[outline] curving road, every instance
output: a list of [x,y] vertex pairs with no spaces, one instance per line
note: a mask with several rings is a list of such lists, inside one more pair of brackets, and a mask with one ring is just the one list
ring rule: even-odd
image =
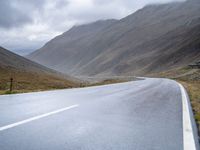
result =
[[[95,87],[52,91],[12,95],[0,96],[0,149],[3,150],[198,150],[199,148],[196,130],[190,106],[183,105],[183,94],[179,85],[174,81],[166,79],[145,79],[131,82]],[[191,132],[187,127],[191,127]],[[187,119],[189,115],[189,124]]]

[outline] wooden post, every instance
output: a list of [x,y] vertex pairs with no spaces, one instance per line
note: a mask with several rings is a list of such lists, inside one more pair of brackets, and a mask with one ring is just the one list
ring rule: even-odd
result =
[[13,88],[13,78],[11,76],[10,81],[10,92],[12,92]]

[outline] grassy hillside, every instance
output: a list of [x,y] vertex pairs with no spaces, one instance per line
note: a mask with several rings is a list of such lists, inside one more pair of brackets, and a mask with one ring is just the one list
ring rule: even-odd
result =
[[10,78],[13,78],[13,87],[14,93],[23,92],[35,91],[46,90],[55,89],[68,88],[75,87],[79,86],[79,81],[74,78],[71,77],[60,73],[55,71],[36,63],[29,60],[23,57],[13,53],[9,51],[4,48],[0,47],[0,94],[3,94],[8,93],[10,84]]
[[22,71],[11,68],[1,68],[0,66],[0,94],[8,94],[9,89],[10,85],[10,79],[12,76],[13,80],[13,93],[18,93],[36,91],[49,90],[53,89],[57,89],[70,88],[79,86],[79,84],[72,81],[67,80],[63,78],[57,77],[53,75],[46,73],[41,74],[41,73],[32,72]]

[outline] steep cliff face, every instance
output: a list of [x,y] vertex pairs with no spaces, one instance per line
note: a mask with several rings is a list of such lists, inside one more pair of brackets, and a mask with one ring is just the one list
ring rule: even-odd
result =
[[52,68],[67,73],[79,76],[80,75],[133,75],[142,75],[148,73],[161,71],[184,65],[200,59],[200,1],[196,0],[192,0],[184,2],[174,3],[159,5],[150,5],[120,20],[113,20],[101,21],[90,24],[74,27],[68,31],[52,40],[43,47],[28,56],[28,58]]

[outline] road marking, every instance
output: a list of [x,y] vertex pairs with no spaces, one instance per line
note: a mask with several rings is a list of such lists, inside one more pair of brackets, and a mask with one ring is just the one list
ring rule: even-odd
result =
[[80,106],[78,105],[73,105],[68,107],[67,107],[51,112],[47,113],[33,117],[25,120],[21,121],[15,123],[0,127],[0,131],[6,130],[12,128],[25,124],[39,119],[49,116],[62,112],[67,110]]
[[184,88],[180,83],[179,85],[181,90],[182,100],[183,116],[183,142],[184,150],[196,150],[195,142],[194,137],[192,126],[190,113],[189,108],[189,103],[188,98],[186,92]]

